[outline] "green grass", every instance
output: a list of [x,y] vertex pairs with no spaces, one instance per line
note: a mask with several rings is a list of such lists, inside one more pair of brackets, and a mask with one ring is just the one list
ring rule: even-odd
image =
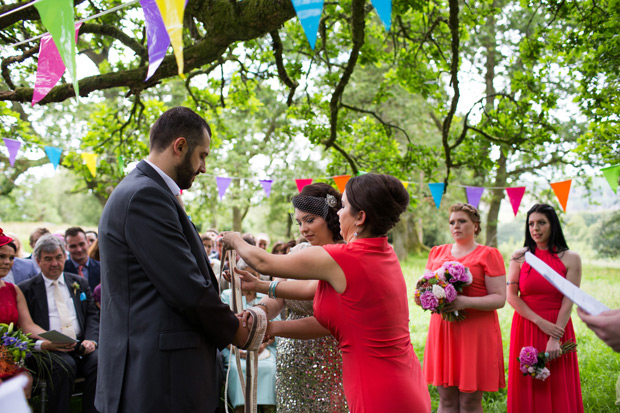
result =
[[[616,397],[616,385],[620,372],[620,354],[614,352],[601,341],[583,324],[574,310],[572,317],[577,340],[583,402],[585,412],[620,412],[620,408],[615,405]],[[620,266],[600,261],[592,264],[584,262],[581,288],[611,308],[620,308]],[[417,356],[422,362],[430,317],[430,313],[424,311],[414,303],[413,296],[416,280],[424,272],[427,256],[410,256],[401,263],[408,288],[411,338]],[[498,312],[503,341],[506,382],[508,377],[508,353],[511,322],[514,310],[508,304]],[[485,393],[483,399],[484,412],[506,412],[506,388],[494,393]],[[439,397],[435,387],[429,386],[434,411],[438,408]]]

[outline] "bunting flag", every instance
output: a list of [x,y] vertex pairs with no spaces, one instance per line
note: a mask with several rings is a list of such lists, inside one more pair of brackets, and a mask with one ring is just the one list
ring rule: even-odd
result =
[[378,14],[385,27],[386,31],[390,32],[391,24],[392,0],[372,0],[372,3]]
[[49,146],[45,146],[44,148],[46,155],[47,153],[48,158],[54,167],[54,169],[57,169],[58,165],[59,165],[62,152],[62,149],[60,148]]
[[561,181],[563,182],[550,183],[550,184],[563,209],[564,212],[566,212],[566,207],[569,194],[571,186],[572,180]]
[[9,160],[11,167],[14,165],[17,154],[22,144],[20,141],[13,139],[7,138],[3,138],[5,144],[8,150],[9,154]]
[[511,188],[505,188],[509,198],[515,217],[516,216],[525,191],[526,187],[513,187]]
[[84,161],[92,176],[95,177],[96,175],[96,167],[97,155],[93,153],[82,153],[81,155]]
[[222,200],[232,180],[232,178],[226,177],[216,177],[216,182],[218,190],[218,192],[220,200]]
[[473,187],[467,186],[466,188],[465,186],[468,203],[476,208],[478,208],[484,189],[483,187]]
[[147,76],[145,82],[155,73],[165,56],[170,43],[170,39],[156,0],[140,0],[145,19],[149,64]]
[[403,184],[403,185],[406,190],[408,187],[409,182],[403,181],[400,182]]
[[324,0],[291,0],[298,18],[301,24],[307,39],[312,49],[314,50],[316,42],[318,29],[323,9]]
[[[45,97],[58,82],[62,76],[66,69],[65,65],[59,51],[50,34],[41,38],[34,90],[33,92],[32,105],[33,106]],[[75,23],[75,42],[77,43],[78,34],[82,23]]]
[[311,184],[312,182],[312,178],[308,179],[295,179],[296,184],[299,192],[301,193],[302,189],[307,185]]
[[350,175],[340,175],[342,176],[337,176],[333,177],[334,182],[335,182],[338,189],[341,193],[344,192],[347,183],[351,177]]
[[273,180],[259,180],[259,181],[262,186],[267,198],[271,197],[270,196],[270,193]]
[[183,47],[183,19],[186,0],[156,0],[160,13],[174,51],[178,68],[178,73],[181,78],[185,78],[184,74]]
[[619,186],[620,172],[620,164],[615,165],[603,168],[601,170],[603,174],[613,191],[617,194],[618,184]]
[[42,23],[49,32],[66,67],[72,79],[76,97],[79,98],[79,87],[77,77],[76,54],[76,46],[74,16],[74,0],[40,0],[34,4],[39,13]]
[[440,206],[440,204],[444,191],[445,187],[445,183],[429,183],[428,185],[434,200],[437,210]]

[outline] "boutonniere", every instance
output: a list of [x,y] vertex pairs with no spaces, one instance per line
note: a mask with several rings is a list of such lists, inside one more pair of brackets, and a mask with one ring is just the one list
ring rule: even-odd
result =
[[80,286],[79,283],[75,282],[72,285],[73,290],[74,294],[75,295],[76,295],[78,290],[79,290]]

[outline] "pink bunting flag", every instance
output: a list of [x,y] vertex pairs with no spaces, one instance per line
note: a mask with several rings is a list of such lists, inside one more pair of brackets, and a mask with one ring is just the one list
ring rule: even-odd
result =
[[311,184],[313,179],[311,178],[309,179],[295,179],[296,184],[299,192],[301,192],[303,188],[307,185]]
[[226,177],[216,177],[216,183],[218,188],[218,192],[220,200],[222,200],[227,190],[227,189],[231,182],[232,178]]
[[517,215],[519,207],[525,192],[526,187],[514,187],[510,188],[506,188],[506,190],[515,216]]
[[[51,35],[46,35],[41,40],[34,91],[33,90],[32,107],[47,95],[60,79],[65,71],[66,67],[56,45],[53,40]],[[76,42],[82,23],[75,23],[75,36]]]
[[479,202],[480,204],[481,197],[484,191],[484,187],[471,187],[467,186],[466,188],[466,192],[468,203],[476,208],[478,208]]
[[271,197],[270,196],[270,193],[273,180],[259,180],[262,186],[267,198]]
[[20,141],[8,138],[3,138],[5,144],[8,150],[9,154],[9,161],[11,166],[13,166],[14,165],[17,154],[22,143]]

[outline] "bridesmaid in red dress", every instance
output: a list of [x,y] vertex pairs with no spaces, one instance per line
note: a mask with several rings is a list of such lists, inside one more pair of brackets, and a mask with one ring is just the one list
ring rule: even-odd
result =
[[498,249],[478,244],[474,238],[480,231],[480,216],[476,208],[471,205],[459,203],[451,206],[449,220],[450,230],[455,243],[437,246],[432,249],[429,256],[426,269],[433,271],[439,268],[447,261],[457,261],[469,268],[473,279],[472,284],[464,289],[452,303],[443,308],[447,311],[466,310],[466,318],[461,321],[446,322],[439,314],[432,314],[425,351],[423,366],[427,383],[437,386],[440,399],[438,412],[482,412],[482,401],[483,391],[494,392],[505,386],[503,355],[501,332],[496,309],[501,308],[505,305],[505,264]]
[[314,338],[331,334],[338,340],[343,356],[343,385],[348,404],[352,412],[430,412],[431,406],[429,393],[410,339],[407,290],[401,268],[395,253],[387,241],[386,234],[397,222],[409,203],[409,195],[399,180],[389,175],[367,174],[349,179],[342,197],[343,208],[338,212],[342,236],[347,243],[310,247],[293,254],[283,256],[269,254],[244,242],[238,233],[226,233],[223,240],[226,244],[235,248],[244,261],[259,272],[280,277],[303,279],[320,279],[314,302],[314,317],[270,323],[267,334],[300,339]]
[[[544,204],[536,204],[528,211],[526,223],[524,248],[516,252],[511,259],[508,274],[508,302],[515,310],[511,328],[508,393],[508,413],[555,412],[571,413],[583,411],[579,371],[576,351],[561,356],[560,344],[570,339],[575,340],[575,334],[571,319],[572,302],[556,289],[537,272],[524,262],[525,251],[530,251],[578,287],[581,280],[581,262],[578,254],[568,249],[556,212],[551,206]],[[550,361],[547,366],[552,374],[544,381],[528,376],[524,376],[519,369],[518,355],[523,346],[533,346],[540,352],[547,352]]]

